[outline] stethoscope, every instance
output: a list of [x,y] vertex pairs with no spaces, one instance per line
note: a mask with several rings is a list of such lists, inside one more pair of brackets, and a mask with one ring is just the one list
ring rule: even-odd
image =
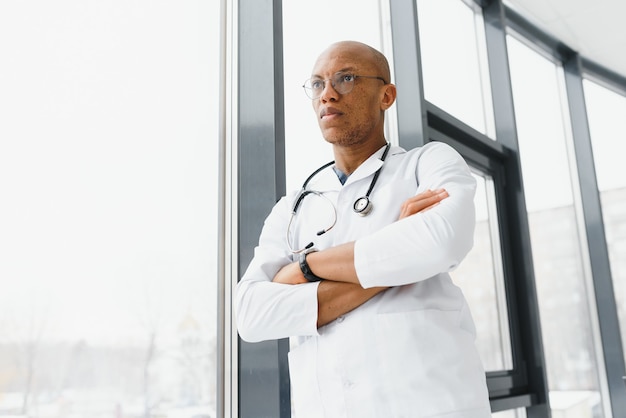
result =
[[[335,161],[330,161],[317,169],[310,174],[304,182],[297,198],[293,206],[292,211],[287,230],[287,243],[292,253],[300,253],[312,247],[315,243],[311,242],[302,249],[294,250],[291,244],[290,237],[290,229],[298,209],[305,197],[311,194],[318,196],[326,200],[331,207],[333,212],[333,221],[329,226],[317,232],[316,235],[320,236],[331,230],[335,225],[337,221],[337,211],[332,201],[321,192],[306,188],[308,184],[317,174],[335,163]],[[353,205],[353,211],[360,216],[366,216],[371,212],[373,205],[369,197],[377,181],[383,166],[381,166],[375,173],[365,195],[356,199]],[[390,148],[390,143],[387,143],[380,160],[384,162]]]

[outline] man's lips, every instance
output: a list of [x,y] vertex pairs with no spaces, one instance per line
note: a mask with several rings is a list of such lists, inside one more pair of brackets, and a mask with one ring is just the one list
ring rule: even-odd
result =
[[342,115],[343,113],[337,109],[330,107],[326,108],[322,108],[319,113],[320,115],[320,119],[322,119],[338,115]]

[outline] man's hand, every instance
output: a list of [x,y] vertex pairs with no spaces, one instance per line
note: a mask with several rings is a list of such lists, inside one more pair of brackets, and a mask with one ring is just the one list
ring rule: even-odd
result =
[[444,199],[449,196],[445,189],[440,189],[436,190],[428,190],[418,194],[406,200],[401,206],[401,211],[398,220],[402,219],[420,212],[424,212],[432,208]]

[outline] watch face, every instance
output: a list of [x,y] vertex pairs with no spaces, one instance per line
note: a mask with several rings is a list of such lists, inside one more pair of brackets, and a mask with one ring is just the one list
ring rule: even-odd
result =
[[371,210],[371,204],[368,198],[366,197],[362,197],[358,199],[354,203],[353,207],[354,211],[360,215],[364,216],[365,215]]

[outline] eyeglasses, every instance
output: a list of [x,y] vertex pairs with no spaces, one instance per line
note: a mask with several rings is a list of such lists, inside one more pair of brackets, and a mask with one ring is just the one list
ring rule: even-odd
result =
[[[383,83],[388,84],[382,77],[376,76],[367,76],[341,72],[335,74],[333,77],[329,79],[334,90],[341,95],[349,93],[353,89],[356,78],[368,78],[381,80]],[[326,84],[326,80],[315,77],[305,81],[303,87],[308,97],[313,100],[317,99],[321,96]]]

